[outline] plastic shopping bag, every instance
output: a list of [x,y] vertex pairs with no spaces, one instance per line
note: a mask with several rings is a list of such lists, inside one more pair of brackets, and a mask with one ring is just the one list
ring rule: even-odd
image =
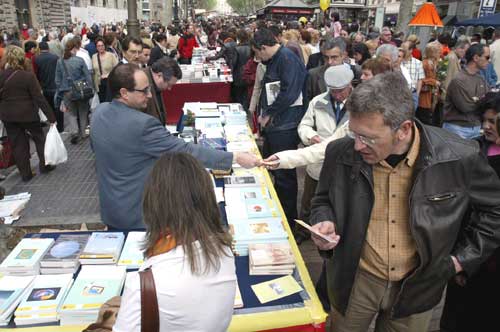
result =
[[55,125],[51,125],[46,138],[44,150],[45,162],[46,165],[56,165],[67,161],[67,151],[62,140],[60,135]]
[[90,98],[90,108],[92,111],[95,110],[100,103],[99,98],[97,93],[96,92],[91,100]]

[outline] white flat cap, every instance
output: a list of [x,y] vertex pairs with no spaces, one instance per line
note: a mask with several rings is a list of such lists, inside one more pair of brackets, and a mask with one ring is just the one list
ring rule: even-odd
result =
[[354,77],[352,70],[346,65],[342,64],[340,65],[332,66],[328,68],[325,72],[324,76],[325,82],[328,88],[333,89],[342,89],[346,87],[350,84]]

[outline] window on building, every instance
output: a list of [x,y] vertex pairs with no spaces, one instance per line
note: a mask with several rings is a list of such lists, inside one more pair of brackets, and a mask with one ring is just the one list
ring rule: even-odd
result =
[[118,8],[118,0],[114,0],[114,8]]
[[142,4],[142,8],[147,10],[148,8],[149,10],[149,3],[147,2],[143,2]]
[[90,5],[92,6],[96,6],[96,0],[90,0]]
[[103,0],[103,7],[107,7],[108,5],[108,4],[107,0]]

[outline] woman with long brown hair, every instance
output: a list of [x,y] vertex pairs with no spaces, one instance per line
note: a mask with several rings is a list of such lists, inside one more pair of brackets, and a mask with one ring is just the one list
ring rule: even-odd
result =
[[42,94],[42,91],[37,79],[31,68],[31,64],[27,65],[24,50],[19,47],[11,45],[6,48],[4,56],[5,58],[5,70],[0,72],[0,119],[4,123],[8,138],[11,143],[15,161],[21,175],[23,181],[28,181],[32,179],[33,175],[30,163],[30,153],[29,138],[31,137],[35,143],[36,149],[39,159],[39,172],[44,173],[54,170],[55,166],[46,166],[44,156],[45,135],[42,129],[39,116],[39,109],[41,109],[48,119],[51,124],[55,125],[56,120],[53,111]]
[[[157,162],[150,173],[145,187],[143,205],[143,215],[147,230],[144,246],[145,262],[141,267],[141,271],[151,267],[155,282],[159,311],[159,330],[172,332],[179,331],[205,331],[218,332],[226,331],[232,316],[236,283],[234,259],[230,249],[231,239],[221,226],[221,218],[216,201],[212,182],[207,172],[195,158],[185,153],[164,154]],[[141,294],[139,274],[133,273],[127,279],[122,299],[122,303],[113,331],[118,332],[141,331]]]

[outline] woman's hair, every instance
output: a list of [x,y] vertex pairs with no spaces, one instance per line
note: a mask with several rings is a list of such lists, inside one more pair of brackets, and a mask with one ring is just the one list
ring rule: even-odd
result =
[[430,42],[425,46],[424,53],[424,58],[429,59],[435,59],[433,60],[439,59],[439,57],[441,53],[441,44],[438,42]]
[[[190,265],[191,271],[195,274],[206,274],[212,267],[217,271],[220,267],[219,257],[225,254],[223,250],[231,245],[231,238],[222,228],[220,214],[213,189],[213,184],[205,168],[192,156],[184,153],[166,153],[155,164],[145,185],[143,205],[144,222],[147,227],[146,241],[143,248],[147,251],[153,249],[158,240],[170,234],[175,240],[177,244],[182,246]],[[202,272],[194,241],[199,241],[202,250],[202,254],[207,264]]]
[[27,53],[31,51],[31,49],[36,48],[37,48],[37,43],[33,41],[27,41],[24,43],[24,47],[25,53]]
[[105,45],[108,47],[111,46],[116,37],[116,33],[112,32],[107,32],[104,36]]
[[10,45],[6,47],[4,56],[5,58],[5,65],[12,69],[17,70],[26,70],[25,54],[24,50],[20,47],[12,45]]
[[71,39],[66,42],[63,57],[64,60],[69,59],[72,55],[71,51],[75,48],[78,47],[77,41],[73,39]]
[[365,45],[369,48],[367,49],[371,50],[375,51],[379,45],[378,44],[375,40],[369,40],[365,42]]
[[312,37],[310,32],[304,29],[302,30],[300,30],[301,39],[307,44],[311,43],[311,41]]
[[95,46],[96,44],[96,47],[98,42],[102,42],[105,47],[106,45],[106,44],[103,38],[101,37],[97,37],[95,40]]
[[362,70],[370,70],[373,76],[383,73],[387,72],[392,71],[392,68],[388,62],[380,58],[371,58],[362,63]]
[[367,46],[363,43],[354,43],[352,47],[352,53],[359,53],[362,57],[362,58],[359,64],[361,65],[367,60],[371,58],[371,55]]
[[496,112],[498,114],[500,114],[500,92],[487,92],[484,97],[479,100],[476,105],[476,112],[481,116],[488,110],[492,110]]

